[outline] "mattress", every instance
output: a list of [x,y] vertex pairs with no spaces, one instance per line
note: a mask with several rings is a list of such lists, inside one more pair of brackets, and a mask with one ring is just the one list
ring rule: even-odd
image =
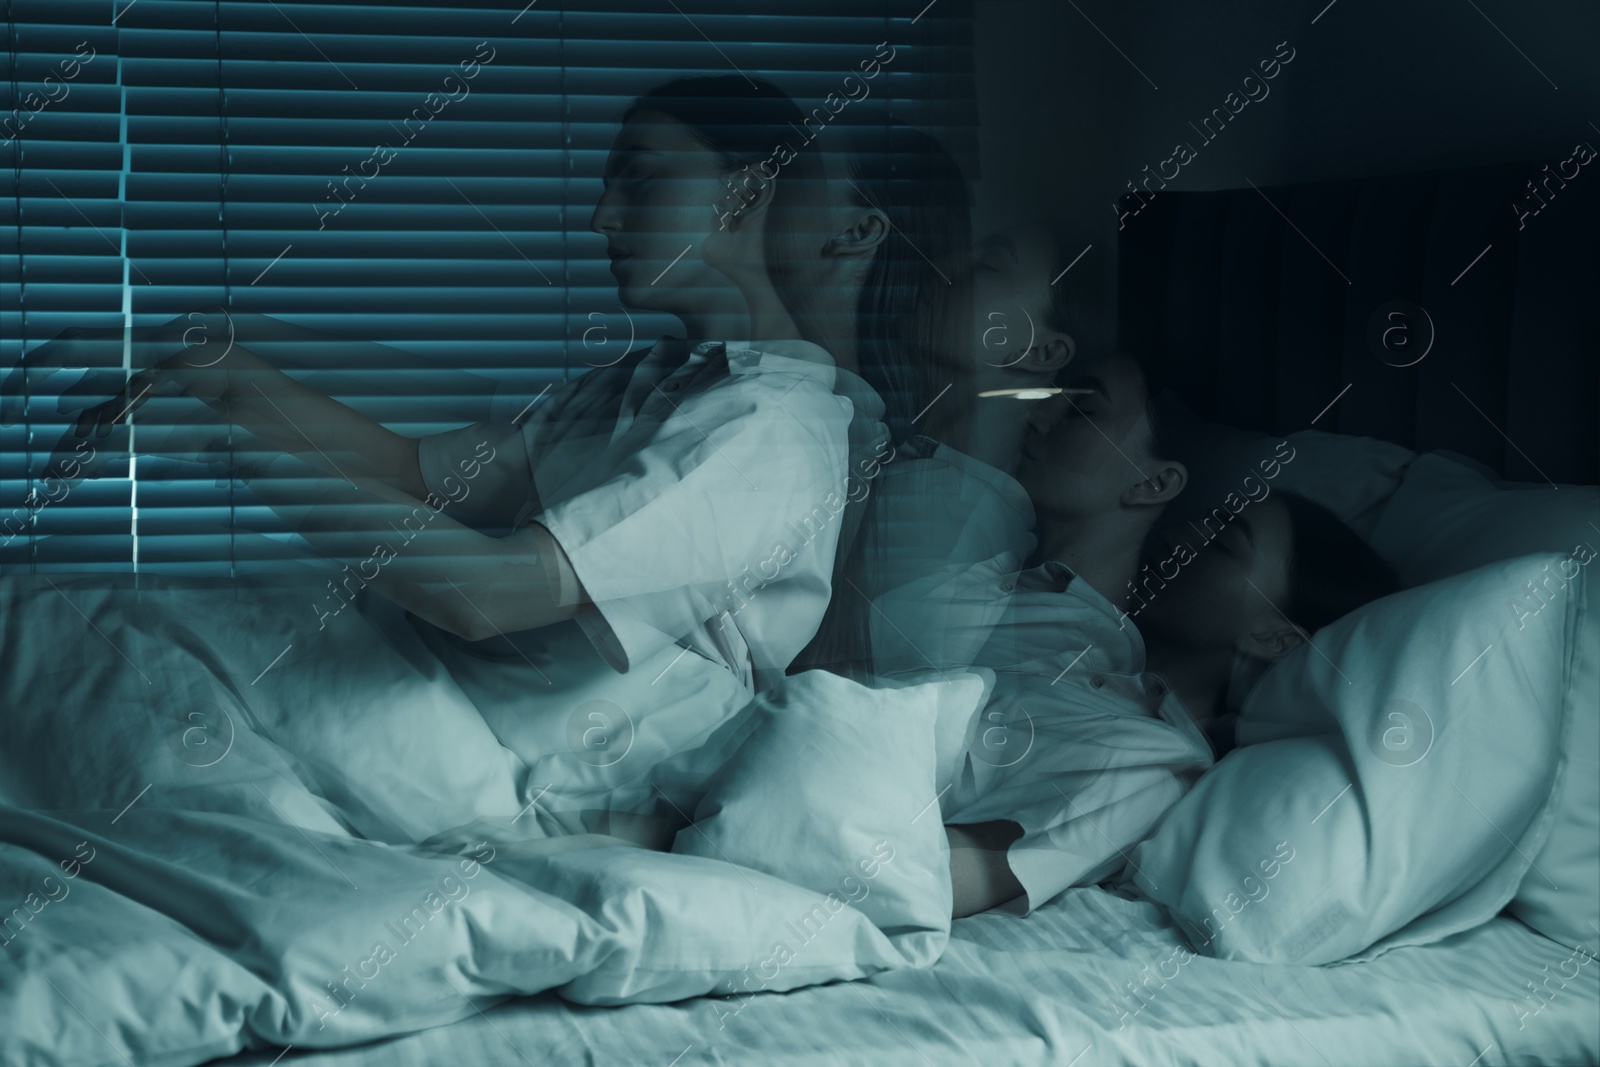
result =
[[1026,918],[991,912],[956,921],[948,950],[935,966],[787,992],[610,1008],[576,1007],[552,995],[515,999],[451,1025],[369,1045],[333,1051],[264,1050],[221,1060],[231,1066],[430,1067],[440,1064],[764,1064],[785,1067],[856,1064],[926,1066],[946,1063],[1100,1065],[1388,1065],[1591,1064],[1600,1062],[1600,969],[1593,957],[1575,953],[1506,917],[1434,945],[1396,950],[1370,962],[1322,967],[1259,965],[1192,956],[1157,906],[1094,888],[1072,889]]

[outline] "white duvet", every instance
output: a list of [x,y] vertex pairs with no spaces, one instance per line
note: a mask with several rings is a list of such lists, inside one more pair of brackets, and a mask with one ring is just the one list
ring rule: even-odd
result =
[[[505,827],[530,825],[525,762],[501,743],[454,680],[380,612],[316,634],[307,589],[264,590],[210,581],[144,578],[136,596],[127,578],[0,578],[0,1063],[192,1064],[264,1044],[331,1047],[431,1027],[473,1015],[496,998],[551,989],[584,1004],[670,1001],[707,993],[744,995],[933,964],[948,938],[948,886],[939,834],[891,826],[797,835],[764,871],[714,854],[726,847],[769,858],[780,842],[741,840],[741,825],[771,828],[774,811],[740,816],[752,797],[726,797],[716,823],[722,844],[706,855],[646,850],[597,833],[513,843],[517,829],[446,854],[416,850],[410,843],[481,818]],[[918,735],[870,753],[879,793],[939,824],[932,771],[933,710],[919,716],[907,700],[876,728]],[[818,797],[846,795],[861,772],[802,744],[784,757]],[[949,701],[978,706],[984,685],[958,679]],[[842,713],[836,679],[823,691],[832,713]],[[725,705],[712,700],[708,730],[726,719]],[[803,796],[769,799],[803,810]],[[804,686],[785,699],[804,705]]]

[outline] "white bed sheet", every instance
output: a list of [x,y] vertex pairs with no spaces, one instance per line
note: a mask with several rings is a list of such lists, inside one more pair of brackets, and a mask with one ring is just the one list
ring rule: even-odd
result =
[[[1435,945],[1395,950],[1370,963],[1324,967],[1259,965],[1173,955],[1181,937],[1155,906],[1091,888],[1071,890],[1025,919],[992,913],[958,921],[946,955],[930,970],[891,972],[863,980],[748,998],[705,998],[674,1004],[582,1009],[548,995],[509,1002],[462,1022],[359,1048],[302,1054],[275,1049],[224,1060],[230,1067],[433,1067],[440,1064],[760,1064],[787,1067],[1070,1064],[1076,1067],[1099,1065],[1388,1065],[1591,1064],[1600,1062],[1600,966],[1505,917]],[[1143,1000],[1135,1000],[1124,984],[1149,979]],[[1546,990],[1541,1002],[1531,1000],[1530,983]]]

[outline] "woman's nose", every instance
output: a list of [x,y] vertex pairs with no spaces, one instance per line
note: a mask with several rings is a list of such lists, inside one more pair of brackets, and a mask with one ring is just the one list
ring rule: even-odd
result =
[[593,232],[607,235],[621,230],[621,211],[615,200],[613,193],[609,190],[601,196],[591,217],[590,228]]

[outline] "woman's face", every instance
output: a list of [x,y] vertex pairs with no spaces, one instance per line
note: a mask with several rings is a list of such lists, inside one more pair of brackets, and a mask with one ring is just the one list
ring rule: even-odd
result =
[[1280,629],[1288,624],[1280,610],[1287,606],[1292,529],[1288,511],[1280,500],[1270,499],[1248,504],[1224,525],[1219,525],[1220,516],[1232,514],[1225,506],[1209,524],[1184,522],[1158,530],[1147,553],[1148,574],[1158,575],[1166,586],[1151,580],[1147,606],[1133,615],[1140,632],[1159,635],[1193,649],[1235,648],[1246,634]]
[[622,302],[631,307],[675,313],[705,314],[744,308],[742,298],[727,277],[705,263],[700,251],[708,237],[719,229],[717,207],[730,196],[716,155],[695,138],[688,127],[663,113],[644,111],[632,118],[620,131],[604,168],[605,190],[593,213],[590,229],[607,237],[607,250]]
[[1027,413],[1027,429],[1015,476],[1028,493],[1040,515],[1091,516],[1118,510],[1124,492],[1155,474],[1144,377],[1133,357],[1120,353],[1077,369],[1065,383],[1065,388],[1091,390],[1083,394],[1063,394],[1033,403]]
[[974,392],[1045,385],[1070,355],[1071,337],[1049,326],[1052,283],[1060,274],[1055,242],[1049,231],[1041,226],[1018,226],[992,233],[977,244],[970,288],[975,332],[970,351]]

